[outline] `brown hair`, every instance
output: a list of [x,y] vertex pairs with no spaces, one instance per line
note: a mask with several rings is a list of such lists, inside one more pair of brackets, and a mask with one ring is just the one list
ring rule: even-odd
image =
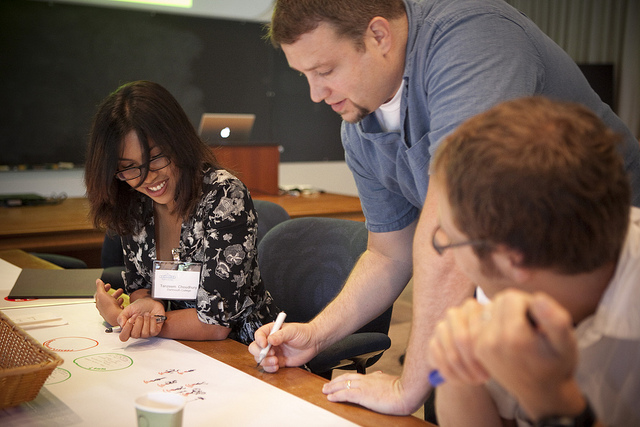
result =
[[[630,186],[621,157],[616,148],[620,138],[603,124],[595,114],[581,105],[554,101],[541,97],[529,97],[503,103],[464,122],[447,139],[437,153],[433,165],[433,175],[445,185],[455,225],[472,240],[484,240],[494,244],[505,244],[523,255],[522,267],[551,268],[565,274],[587,272],[618,258],[628,227],[630,200]],[[474,248],[478,256],[486,262],[492,245]]]
[[362,45],[362,38],[371,20],[377,16],[383,17],[389,20],[396,19],[406,13],[403,0],[276,0],[267,36],[276,48],[283,44],[292,44],[301,36],[315,29],[322,22],[327,22],[333,26],[338,35],[353,39],[358,46]]
[[[184,111],[175,98],[161,85],[145,80],[124,84],[102,101],[95,116],[90,135],[85,168],[85,181],[92,219],[96,227],[109,229],[121,235],[125,235],[137,231],[143,220],[139,193],[128,184],[115,178],[123,140],[128,133],[135,131],[142,147],[145,162],[149,160],[150,140],[155,143],[179,171],[175,200],[178,214],[185,217],[191,214],[197,205],[200,195],[204,171],[208,166],[220,168],[212,152],[199,137]],[[143,182],[149,171],[145,171],[139,182]]]

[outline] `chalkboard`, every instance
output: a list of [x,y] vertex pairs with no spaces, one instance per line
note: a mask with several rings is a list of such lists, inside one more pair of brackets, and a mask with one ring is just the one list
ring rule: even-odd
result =
[[1,0],[0,8],[0,165],[36,165],[63,162],[83,164],[87,138],[92,118],[99,102],[122,83],[135,80],[151,80],[164,85],[179,101],[196,128],[203,112],[257,114],[251,140],[262,143],[275,143],[284,147],[280,161],[344,160],[340,138],[340,118],[326,104],[314,104],[309,97],[309,89],[305,79],[289,68],[283,54],[263,39],[263,24],[180,15],[173,15],[99,7],[10,0]]

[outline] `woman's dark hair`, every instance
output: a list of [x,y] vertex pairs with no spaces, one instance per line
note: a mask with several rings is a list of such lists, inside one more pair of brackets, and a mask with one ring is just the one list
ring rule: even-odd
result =
[[[175,196],[176,210],[181,217],[188,217],[194,210],[200,197],[203,175],[203,171],[210,166],[217,169],[221,168],[211,150],[199,137],[183,109],[174,97],[161,85],[147,81],[135,81],[121,86],[102,101],[94,119],[90,135],[85,168],[85,183],[90,204],[90,213],[95,226],[113,231],[120,235],[126,235],[137,231],[144,219],[140,204],[142,195],[126,182],[118,180],[115,176],[125,136],[134,130],[140,142],[144,161],[149,162],[151,141],[168,157],[179,173]],[[144,170],[139,182],[143,182],[148,171]]]

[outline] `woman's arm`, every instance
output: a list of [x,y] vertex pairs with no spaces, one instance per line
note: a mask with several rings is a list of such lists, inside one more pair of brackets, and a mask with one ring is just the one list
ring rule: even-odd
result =
[[227,338],[231,329],[224,326],[207,324],[203,322],[198,318],[197,309],[194,308],[190,309],[185,309],[166,312],[167,320],[165,321],[159,336],[169,338],[188,340],[222,340]]

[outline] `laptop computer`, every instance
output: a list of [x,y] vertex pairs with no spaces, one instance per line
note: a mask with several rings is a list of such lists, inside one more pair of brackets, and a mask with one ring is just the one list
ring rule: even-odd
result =
[[215,145],[240,144],[249,142],[254,121],[255,121],[255,114],[233,114],[211,113],[204,113],[201,118],[198,132],[204,142],[210,145]]

